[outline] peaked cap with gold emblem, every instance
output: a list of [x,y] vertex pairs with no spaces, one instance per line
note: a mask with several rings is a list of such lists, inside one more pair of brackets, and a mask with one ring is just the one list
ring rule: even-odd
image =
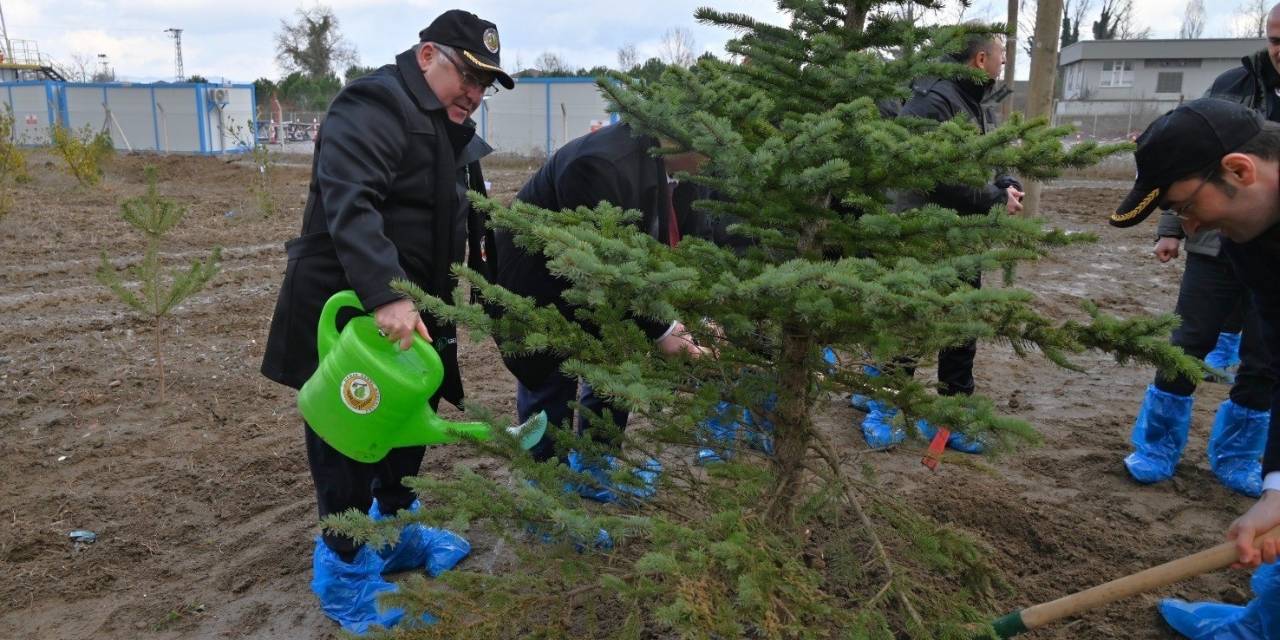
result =
[[514,87],[514,80],[500,67],[500,42],[496,25],[466,11],[455,9],[444,12],[418,34],[421,42],[433,42],[458,49],[465,60],[474,68],[491,74],[505,88],[509,90]]
[[1188,102],[1165,114],[1151,124],[1137,140],[1135,155],[1137,177],[1133,188],[1119,207],[1110,217],[1110,224],[1117,227],[1128,227],[1138,224],[1163,202],[1172,183],[1206,173],[1226,156],[1260,133],[1263,120],[1259,114],[1240,104],[1216,98],[1202,98]]

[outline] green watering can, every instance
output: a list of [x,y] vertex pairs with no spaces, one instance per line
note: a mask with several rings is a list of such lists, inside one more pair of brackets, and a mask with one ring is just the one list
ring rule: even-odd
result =
[[[466,436],[483,440],[491,438],[490,425],[480,422],[452,422],[440,418],[427,403],[443,381],[443,364],[436,350],[426,341],[415,334],[411,348],[404,351],[381,334],[372,317],[366,314],[351,319],[339,334],[336,328],[337,313],[346,306],[365,312],[354,290],[344,290],[333,295],[325,304],[319,322],[317,340],[319,366],[298,393],[298,406],[306,422],[330,446],[352,459],[368,463],[381,461],[391,448],[456,443]],[[508,428],[526,450],[540,442],[546,428],[546,414],[540,413],[521,425]]]

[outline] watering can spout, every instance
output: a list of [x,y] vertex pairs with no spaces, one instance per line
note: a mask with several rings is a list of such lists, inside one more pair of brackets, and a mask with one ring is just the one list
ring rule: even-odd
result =
[[[337,451],[360,462],[376,462],[385,457],[391,448],[455,443],[466,437],[485,440],[492,438],[490,426],[479,422],[450,422],[439,417],[428,403],[443,382],[443,364],[434,347],[415,334],[411,348],[404,351],[381,335],[372,317],[367,315],[354,291],[346,290],[334,294],[325,304],[317,331],[318,368],[298,393],[298,408],[314,432]],[[543,414],[509,430],[527,449],[539,442],[547,424]],[[339,333],[337,326],[338,313],[345,307],[364,313],[350,320]]]

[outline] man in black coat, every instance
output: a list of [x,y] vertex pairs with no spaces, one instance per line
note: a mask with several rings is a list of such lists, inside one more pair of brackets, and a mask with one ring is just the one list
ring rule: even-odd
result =
[[[463,400],[453,327],[439,325],[415,310],[414,303],[389,287],[392,279],[407,278],[433,294],[447,299],[455,284],[449,266],[463,258],[469,229],[477,226],[465,194],[468,188],[484,190],[478,160],[491,150],[476,134],[470,117],[495,82],[512,89],[514,81],[500,69],[497,27],[469,13],[455,9],[442,14],[419,34],[421,42],[397,56],[396,61],[348,84],[333,101],[316,139],[312,177],[300,236],[286,244],[289,259],[270,330],[261,371],[267,378],[298,389],[317,368],[316,332],[321,309],[333,292],[352,288],[386,337],[407,349],[414,334],[433,341],[444,362],[446,377],[432,405],[442,397],[457,405]],[[399,545],[376,551],[329,532],[316,541],[313,586],[327,615],[359,634],[373,624],[392,626],[404,611],[377,612],[375,593],[395,588],[379,576],[384,571],[404,570],[425,561],[428,533],[421,527],[403,532]],[[308,457],[321,517],[353,508],[367,512],[375,502],[386,515],[411,506],[415,497],[399,481],[418,472],[425,447],[396,448],[380,463],[364,464],[340,454],[304,425]]]
[[[619,122],[563,145],[521,189],[516,199],[550,210],[597,206],[601,201],[643,213],[640,229],[659,241],[675,245],[685,230],[715,241],[730,242],[723,228],[692,212],[690,205],[700,194],[694,184],[674,184],[669,174],[681,171],[695,173],[700,163],[692,152],[656,158],[650,152],[659,145],[654,138],[634,135],[629,125]],[[520,421],[545,410],[550,425],[565,425],[574,418],[570,403],[576,399],[594,414],[608,415],[619,429],[626,427],[627,411],[609,405],[595,395],[590,386],[560,372],[561,358],[545,353],[503,359],[517,380],[517,411]],[[546,256],[527,253],[516,246],[510,233],[499,229],[495,234],[496,283],[513,292],[534,298],[539,304],[555,304],[566,317],[573,317],[572,307],[562,297],[569,283],[548,273]],[[662,352],[700,354],[680,322],[659,323],[644,321],[640,323]],[[555,453],[549,437],[530,452],[538,459],[548,459]],[[588,428],[584,416],[578,416],[577,427],[580,432]]]
[[[1186,235],[1177,216],[1168,211],[1160,217],[1154,254],[1162,263],[1178,257],[1180,242],[1185,238],[1186,259],[1175,309],[1182,322],[1169,339],[1172,344],[1222,370],[1239,363],[1239,371],[1228,380],[1232,383],[1230,397],[1218,406],[1208,442],[1208,456],[1212,473],[1229,489],[1256,498],[1262,490],[1260,455],[1265,444],[1274,374],[1268,367],[1269,360],[1257,312],[1249,302],[1246,285],[1238,277],[1223,250],[1217,229],[1205,229]],[[1123,460],[1132,478],[1143,483],[1161,482],[1173,476],[1189,438],[1197,380],[1186,376],[1171,376],[1159,370],[1144,395],[1130,438],[1135,450]],[[1205,96],[1238,103],[1273,121],[1280,120],[1280,76],[1275,65],[1280,58],[1280,4],[1270,11],[1267,27],[1270,42],[1267,48],[1242,59],[1240,66],[1220,74]]]
[[[987,80],[978,82],[968,78],[922,78],[913,83],[913,96],[899,111],[898,118],[920,118],[944,122],[959,117],[977,125],[984,135],[995,127],[994,116],[987,100],[1005,63],[1005,52],[1002,38],[988,34],[976,34],[968,38],[963,49],[951,57],[952,61],[983,72]],[[990,183],[980,187],[965,185],[939,185],[928,193],[899,193],[894,208],[903,211],[931,203],[955,210],[959,215],[979,215],[988,213],[995,206],[1004,205],[1011,214],[1021,210],[1022,185],[1011,177],[1000,174]],[[969,395],[974,392],[973,363],[976,352],[976,342],[971,341],[962,345],[942,350],[938,360],[939,393],[943,395]],[[894,444],[905,438],[905,432],[891,425],[897,409],[879,402],[871,402],[862,426],[864,437],[872,447],[880,448]],[[955,432],[947,442],[954,448],[968,452],[981,451],[981,444]],[[932,428],[922,420],[918,425],[927,437],[931,437]],[[969,282],[974,287],[981,287],[980,274],[975,274]]]

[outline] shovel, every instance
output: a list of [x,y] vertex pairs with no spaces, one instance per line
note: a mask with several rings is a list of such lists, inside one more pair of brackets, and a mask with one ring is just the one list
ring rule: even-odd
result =
[[[991,623],[999,638],[1007,638],[1127,597],[1156,589],[1202,574],[1226,568],[1236,561],[1238,556],[1234,542],[1225,542],[1209,549],[1051,601],[1007,614]],[[1255,548],[1265,539],[1280,539],[1280,527],[1277,527],[1255,538]]]

